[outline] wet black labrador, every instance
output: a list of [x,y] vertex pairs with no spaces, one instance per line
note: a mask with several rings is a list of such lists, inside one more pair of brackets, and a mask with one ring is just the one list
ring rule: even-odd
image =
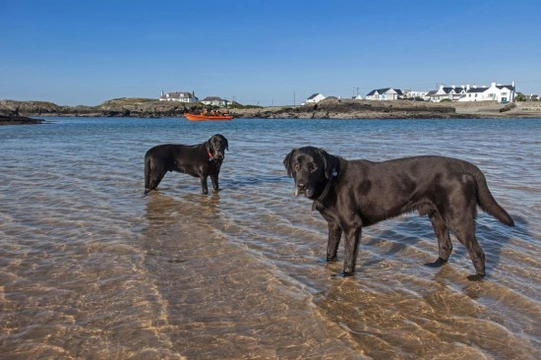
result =
[[446,263],[452,251],[452,245],[449,234],[449,229],[466,248],[477,273],[467,277],[471,280],[478,280],[485,276],[485,255],[475,236],[477,206],[506,225],[514,226],[514,222],[507,212],[496,202],[489,190],[484,175],[478,167],[466,161],[438,156],[421,156],[404,158],[381,162],[362,160],[346,160],[315,147],[303,147],[291,151],[284,159],[284,164],[289,176],[295,179],[295,195],[303,194],[314,201],[312,209],[317,209],[328,223],[327,261],[335,261],[342,232],[345,236],[344,276],[352,275],[355,269],[359,243],[363,227],[407,212],[418,211],[420,215],[428,215],[438,239],[439,258],[427,266],[438,267]]
[[201,181],[202,193],[208,195],[208,188],[207,179],[210,175],[214,191],[219,191],[219,186],[218,179],[221,166],[225,156],[225,150],[228,150],[228,140],[222,135],[216,134],[203,143],[195,145],[167,144],[159,145],[152,148],[147,151],[144,158],[145,186],[145,195],[156,188],[168,170],[188,174],[195,177],[199,177]]

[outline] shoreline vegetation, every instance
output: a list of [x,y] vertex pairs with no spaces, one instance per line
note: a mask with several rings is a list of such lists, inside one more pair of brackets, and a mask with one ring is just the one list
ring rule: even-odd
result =
[[[541,118],[541,102],[518,102],[506,104],[500,104],[496,102],[449,102],[435,103],[405,100],[385,101],[342,99],[328,99],[315,104],[264,107],[242,106],[226,109],[215,109],[219,111],[227,110],[238,118],[277,119],[465,119],[488,118]],[[98,106],[61,106],[50,102],[32,101],[0,100],[0,125],[33,124],[45,122],[47,117],[138,117],[149,118],[182,117],[185,112],[200,112],[204,106],[200,104],[188,104],[177,102],[166,102],[153,99],[135,98],[120,98],[106,101]]]

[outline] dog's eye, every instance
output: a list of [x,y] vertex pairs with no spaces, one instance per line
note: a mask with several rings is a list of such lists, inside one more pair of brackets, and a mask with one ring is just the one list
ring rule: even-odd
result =
[[297,162],[293,164],[293,168],[296,172],[297,171],[300,169],[300,164]]
[[308,166],[309,171],[314,171],[318,168],[317,167],[314,163],[310,163]]

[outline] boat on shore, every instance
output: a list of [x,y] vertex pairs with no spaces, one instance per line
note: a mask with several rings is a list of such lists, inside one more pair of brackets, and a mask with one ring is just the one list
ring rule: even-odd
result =
[[209,121],[207,120],[216,121],[225,121],[234,119],[234,115],[226,114],[199,114],[185,113],[184,116],[187,120],[194,121]]

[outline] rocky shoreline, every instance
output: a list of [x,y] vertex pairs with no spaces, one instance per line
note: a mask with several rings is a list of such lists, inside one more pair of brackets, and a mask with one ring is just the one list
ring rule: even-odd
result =
[[[229,109],[238,118],[281,119],[433,119],[503,118],[541,118],[541,104],[533,103],[516,103],[504,105],[493,102],[459,103],[430,103],[404,100],[392,101],[378,101],[343,99],[329,99],[318,103],[294,106],[252,107]],[[50,102],[30,101],[0,100],[0,125],[10,124],[41,123],[42,121],[34,118],[57,117],[142,117],[147,118],[180,117],[186,112],[196,111],[196,106],[175,102],[161,102],[155,99],[121,98],[107,101],[97,106],[61,106]]]
[[23,116],[9,115],[1,115],[0,113],[0,125],[21,125],[40,124],[45,122],[45,120],[40,119],[36,119]]

